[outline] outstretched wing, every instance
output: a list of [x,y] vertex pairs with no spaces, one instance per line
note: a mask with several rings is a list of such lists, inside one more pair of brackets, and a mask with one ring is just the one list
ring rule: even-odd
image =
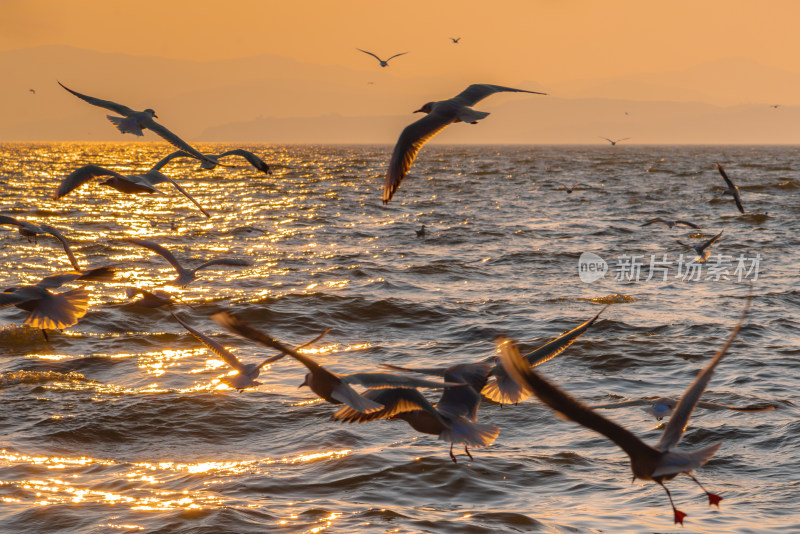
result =
[[177,148],[200,160],[216,165],[219,163],[207,157],[192,147],[178,136],[162,125],[151,118],[142,121],[144,126],[158,135]]
[[64,250],[68,257],[71,264],[76,271],[80,271],[80,268],[74,255],[72,252],[68,242],[64,236],[55,228],[49,225],[43,225],[45,224],[39,226],[47,233],[57,238],[61,243]]
[[471,106],[491,95],[500,92],[519,92],[544,95],[548,93],[537,92],[496,85],[486,84],[472,84],[459,94],[452,99],[461,105],[467,106]]
[[386,59],[386,63],[387,62],[392,59],[399,56],[407,54],[409,52],[406,52],[402,53],[396,54]]
[[351,423],[357,422],[359,423],[390,418],[400,413],[421,410],[428,412],[444,426],[447,425],[434,407],[418,390],[405,388],[388,388],[384,389],[371,389],[364,392],[362,396],[383,405],[382,409],[368,413],[358,411],[348,406],[344,406],[333,415],[333,419]]
[[160,176],[166,179],[165,181],[169,182],[171,184],[181,193],[193,203],[205,216],[210,218],[210,214],[185,190],[176,182],[172,179],[156,171]]
[[189,158],[196,159],[194,156],[182,150],[178,150],[164,157],[151,168],[149,172],[158,171],[167,164],[173,159],[178,158]]
[[75,189],[81,186],[95,178],[105,176],[111,176],[125,179],[125,177],[119,173],[96,165],[87,165],[77,169],[64,178],[51,198],[58,199],[66,195]]
[[226,362],[229,366],[243,374],[245,373],[244,365],[231,353],[225,349],[222,345],[186,324],[171,311],[170,313],[176,321],[180,324],[198,340],[203,344],[214,354]]
[[210,260],[202,264],[194,269],[195,272],[206,268],[215,265],[238,266],[250,266],[254,264],[250,261],[245,259],[237,258],[230,258],[224,257]]
[[373,53],[371,52],[356,48],[358,50],[373,57],[379,61],[380,62],[384,61],[383,60]]
[[182,266],[170,251],[154,242],[147,240],[132,238],[124,238],[122,241],[147,248],[161,256],[180,273],[185,269]]
[[230,155],[237,155],[243,157],[255,168],[265,174],[271,174],[269,167],[263,160],[251,152],[243,149],[236,149],[234,150],[230,150],[216,156],[217,159],[229,156]]
[[60,86],[77,97],[93,105],[104,108],[124,116],[127,116],[135,111],[128,107],[111,101],[99,99],[82,94],[68,88],[59,81]]

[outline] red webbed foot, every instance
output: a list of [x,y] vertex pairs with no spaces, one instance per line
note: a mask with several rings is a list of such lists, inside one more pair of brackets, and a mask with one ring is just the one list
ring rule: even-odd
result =
[[715,505],[719,508],[719,504],[722,499],[722,497],[718,495],[711,493],[707,493],[707,495],[709,499],[709,505]]
[[674,509],[674,523],[677,524],[681,524],[683,527],[683,521],[686,516],[686,514],[676,509]]

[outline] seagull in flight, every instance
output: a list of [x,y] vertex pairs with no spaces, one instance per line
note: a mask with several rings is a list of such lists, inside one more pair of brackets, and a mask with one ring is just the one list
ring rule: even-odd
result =
[[730,180],[722,166],[718,163],[714,163],[717,169],[727,184],[728,188],[723,194],[728,194],[733,196],[736,205],[738,210],[743,214],[745,213],[741,200],[738,186],[737,186]]
[[451,40],[453,44],[458,44],[461,38],[462,37],[452,38],[451,36],[450,40]]
[[[224,377],[220,380],[227,385],[240,391],[250,387],[255,387],[262,384],[256,380],[263,367],[284,357],[287,353],[282,353],[268,358],[257,364],[247,364],[243,363],[219,343],[191,327],[170,311],[171,316],[215,355],[220,358],[239,374]],[[315,343],[321,339],[330,332],[331,328],[329,328],[312,340],[295,348],[297,350]]]
[[251,266],[252,262],[244,259],[223,257],[210,260],[193,269],[188,269],[182,266],[172,253],[162,246],[147,240],[132,238],[124,238],[122,241],[149,249],[162,257],[178,272],[178,276],[172,283],[179,286],[186,286],[196,278],[196,272],[203,269],[216,265],[237,266]]
[[726,354],[740,330],[748,311],[751,298],[749,296],[744,312],[726,341],[683,394],[658,443],[653,446],[647,444],[625,428],[607,419],[548,381],[534,371],[521,357],[514,343],[506,339],[498,339],[498,349],[501,353],[501,362],[511,377],[523,387],[532,392],[545,404],[563,416],[603,435],[624,450],[629,456],[634,479],[651,480],[663,487],[667,494],[674,513],[674,522],[682,525],[686,514],[675,507],[671,494],[663,483],[682,473],[686,474],[706,493],[710,505],[720,505],[721,497],[706,490],[691,472],[708,462],[721,445],[721,441],[696,450],[683,450],[676,448],[682,436],[690,416],[711,379],[714,371]]
[[631,139],[629,138],[624,138],[613,140],[605,137],[599,136],[600,138],[605,140],[609,142],[612,145],[610,146],[615,146],[617,143],[623,141]]
[[142,129],[149,129],[180,150],[187,152],[199,160],[217,164],[210,160],[175,134],[152,119],[158,118],[154,110],[149,108],[142,111],[136,111],[126,106],[110,101],[96,98],[73,91],[59,82],[60,86],[77,97],[93,105],[106,109],[123,116],[121,117],[107,115],[108,119],[114,124],[121,133],[130,133],[135,135],[142,136]]
[[381,67],[387,67],[390,60],[396,57],[407,54],[407,52],[396,54],[390,57],[385,60],[383,60],[379,57],[373,53],[362,49],[356,48],[358,50],[373,57],[378,60]]
[[350,384],[360,384],[369,388],[385,388],[390,387],[413,388],[418,387],[439,388],[463,385],[459,383],[445,383],[419,379],[388,373],[358,373],[339,375],[321,366],[309,357],[299,353],[266,334],[259,331],[227,312],[219,312],[210,317],[219,325],[239,335],[264,346],[273,348],[294,358],[307,367],[309,371],[300,387],[307,386],[320,397],[333,404],[345,404],[357,412],[368,413],[381,410],[383,405],[358,393]]
[[107,186],[127,194],[154,193],[162,193],[154,187],[157,183],[168,182],[193,203],[207,217],[211,216],[193,197],[176,182],[167,176],[161,173],[154,167],[142,175],[123,175],[114,171],[95,165],[86,165],[75,170],[63,179],[52,198],[57,200],[95,178],[102,177],[109,177],[99,185]]
[[[214,155],[208,154],[204,154],[205,160],[201,160],[201,168],[208,170],[212,169],[219,165],[223,165],[218,161],[222,158],[233,156],[240,156],[244,158],[256,169],[268,175],[272,174],[272,172],[267,164],[260,158],[252,152],[242,149],[236,149]],[[174,158],[197,158],[193,155],[183,150],[179,150],[167,155],[154,166],[151,171],[158,171]]]
[[640,225],[642,227],[651,225],[656,223],[660,223],[664,224],[670,228],[681,225],[692,228],[696,229],[700,229],[701,227],[695,224],[688,221],[680,220],[667,220],[659,217],[657,218],[651,219]]
[[[612,409],[637,406],[644,406],[645,412],[659,420],[672,415],[680,400],[666,397],[660,397],[658,398],[650,398],[636,399],[612,403],[591,406],[592,409]],[[731,410],[745,412],[760,412],[773,410],[778,407],[773,404],[764,404],[744,406],[734,406],[710,402],[699,401],[696,407],[712,410]]]
[[579,187],[586,188],[590,188],[591,186],[581,183],[575,183],[575,184],[571,186],[566,186],[568,185],[562,183],[562,189],[566,191],[567,194],[570,194]]
[[524,90],[489,84],[473,84],[454,97],[447,100],[428,102],[413,113],[421,112],[428,115],[406,127],[402,132],[394,148],[384,183],[382,198],[383,204],[388,204],[411,166],[417,154],[425,143],[451,123],[462,122],[473,124],[489,115],[489,113],[472,110],[472,106],[487,97],[499,92],[519,92],[546,95],[545,93]]
[[722,235],[723,231],[722,231],[702,244],[696,246],[687,244],[678,240],[675,241],[684,246],[693,249],[697,253],[697,257],[694,259],[698,263],[703,263],[707,260],[711,253],[708,248],[716,242]]
[[35,89],[31,88],[30,90],[29,88],[29,92],[30,92],[35,95],[36,93]]

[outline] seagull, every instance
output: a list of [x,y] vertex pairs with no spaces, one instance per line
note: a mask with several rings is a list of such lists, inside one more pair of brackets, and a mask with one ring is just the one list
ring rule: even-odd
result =
[[196,278],[196,272],[214,265],[241,266],[251,266],[252,262],[244,259],[223,257],[210,260],[193,269],[184,268],[178,261],[170,251],[154,242],[146,240],[133,238],[125,238],[121,241],[144,247],[160,255],[178,272],[178,276],[172,283],[179,286],[186,286]]
[[571,194],[577,187],[585,187],[587,188],[592,187],[586,184],[580,183],[576,183],[570,187],[565,184],[562,184],[563,189],[565,190],[567,194]]
[[107,267],[100,267],[83,273],[79,272],[71,272],[47,276],[33,286],[18,286],[5,289],[0,294],[0,309],[13,305],[30,313],[23,324],[41,329],[46,340],[48,339],[45,329],[60,329],[74,325],[86,314],[89,306],[89,294],[83,287],[59,293],[53,293],[49,290],[57,289],[65,284],[77,281],[92,282],[104,282],[113,279],[115,272],[113,268]]
[[385,406],[382,410],[366,414],[356,411],[346,406],[335,412],[333,419],[351,422],[363,422],[381,419],[402,419],[419,432],[436,435],[441,440],[451,442],[450,455],[453,462],[458,463],[453,451],[454,444],[464,444],[465,453],[474,460],[467,447],[484,447],[493,443],[501,430],[495,425],[477,423],[477,412],[481,398],[480,391],[487,380],[491,367],[489,363],[474,363],[450,365],[444,372],[444,379],[449,382],[463,382],[463,385],[445,389],[438,403],[433,407],[418,390],[404,388],[370,389],[363,395]]
[[142,294],[142,298],[132,303],[142,307],[151,308],[156,308],[173,304],[172,296],[168,293],[164,291],[156,290],[152,292],[140,288],[126,287],[126,298],[130,299],[138,294]]
[[744,209],[742,205],[738,186],[737,186],[730,180],[722,166],[718,163],[715,163],[717,169],[727,184],[728,188],[723,194],[728,194],[732,195],[736,204],[738,210],[743,214],[745,213]]
[[[592,409],[611,409],[634,406],[644,406],[646,413],[652,415],[658,420],[671,415],[678,404],[680,400],[664,397],[658,398],[645,398],[591,406]],[[745,406],[734,406],[710,402],[698,401],[697,407],[713,410],[731,410],[745,412],[760,412],[773,410],[778,407],[773,404],[765,404]]]
[[662,223],[666,225],[670,228],[680,225],[696,229],[700,229],[701,227],[695,224],[688,221],[680,220],[666,220],[659,217],[651,219],[640,225],[642,227],[651,225],[657,223]]
[[417,238],[424,237],[426,234],[425,226],[426,225],[422,224],[419,230],[415,230],[416,234]]
[[[263,360],[260,364],[244,364],[237,358],[220,344],[207,336],[194,329],[185,323],[178,317],[174,313],[170,312],[174,319],[179,323],[198,340],[207,347],[210,352],[219,357],[239,374],[224,377],[220,380],[227,385],[237,390],[241,391],[249,387],[255,387],[262,384],[255,379],[258,377],[263,366],[278,360],[286,356],[286,352]],[[327,328],[323,333],[312,340],[295,348],[296,351],[317,342],[330,332],[331,328]]]
[[18,230],[20,234],[28,238],[29,242],[32,236],[38,244],[37,236],[41,234],[48,234],[54,236],[61,244],[74,270],[75,271],[82,272],[67,240],[57,229],[49,225],[43,224],[35,225],[26,221],[17,220],[11,217],[0,215],[0,226],[5,224],[18,226]]
[[30,92],[35,95],[36,93],[35,89],[31,88],[30,90],[29,88],[29,92]]
[[394,148],[384,183],[382,199],[384,204],[388,204],[413,162],[416,155],[425,143],[448,125],[455,122],[467,122],[473,124],[489,115],[489,113],[472,110],[472,106],[490,95],[500,92],[519,92],[546,95],[542,93],[488,84],[473,84],[456,96],[448,100],[429,102],[413,113],[422,112],[428,115],[407,126],[402,132]]
[[121,133],[130,133],[135,135],[142,136],[142,129],[149,129],[177,148],[187,152],[199,160],[214,163],[175,134],[152,119],[158,118],[154,110],[149,108],[142,111],[136,111],[121,104],[88,96],[69,89],[58,81],[60,86],[77,97],[93,105],[107,109],[124,117],[119,117],[107,115],[108,119],[114,124]]
[[624,138],[613,140],[605,137],[599,136],[601,139],[605,139],[607,141],[612,145],[610,146],[615,146],[617,143],[623,141],[631,139],[629,138]]
[[461,383],[446,383],[417,379],[391,373],[359,373],[340,375],[326,369],[307,356],[299,353],[267,335],[253,328],[228,312],[220,312],[210,316],[213,321],[236,334],[268,347],[276,349],[291,356],[307,367],[309,371],[300,387],[307,386],[320,397],[333,404],[345,404],[354,410],[364,413],[374,412],[382,409],[383,405],[358,393],[350,384],[357,383],[369,388],[384,388],[391,387],[412,388],[419,387],[438,388],[461,385]]
[[[252,152],[242,149],[234,149],[216,155],[204,154],[205,160],[201,160],[201,168],[208,170],[212,169],[219,165],[223,165],[218,160],[230,156],[240,156],[244,158],[256,169],[268,175],[272,174],[272,172],[267,164],[260,158]],[[197,159],[194,155],[182,150],[178,150],[166,156],[154,166],[152,170],[158,171],[174,158],[190,158]]]
[[52,198],[58,199],[95,178],[102,177],[111,177],[100,183],[102,185],[110,187],[127,194],[154,193],[162,193],[154,187],[157,183],[167,182],[174,186],[177,190],[189,199],[207,217],[211,216],[191,195],[172,179],[161,173],[154,167],[143,175],[123,175],[114,171],[95,165],[86,165],[75,170],[63,179]]
[[373,53],[357,48],[356,49],[375,58],[379,61],[381,67],[387,67],[390,60],[394,58],[409,53],[407,52],[396,54],[392,56],[385,60],[383,60],[379,57]]
[[[485,383],[480,392],[489,399],[500,404],[516,404],[528,398],[531,392],[519,386],[517,382],[512,379],[501,365],[497,356],[493,354],[482,362],[491,366],[489,374],[495,379]],[[595,322],[608,306],[606,306],[592,318],[525,355],[524,359],[528,361],[531,367],[547,362],[565,350]],[[382,364],[382,366],[394,370],[440,376],[444,376],[448,368],[439,367],[431,368],[409,368],[388,364]]]
[[721,497],[706,490],[690,471],[705,464],[721,446],[721,441],[700,449],[688,451],[675,448],[682,436],[690,416],[711,378],[716,367],[723,358],[740,330],[749,308],[751,297],[748,297],[744,312],[726,341],[683,394],[658,443],[653,446],[646,444],[625,428],[605,418],[548,381],[531,369],[521,357],[515,345],[507,339],[497,340],[501,363],[512,378],[524,388],[531,391],[545,404],[565,417],[601,434],[615,443],[629,455],[634,479],[652,480],[665,489],[674,513],[674,522],[682,525],[686,514],[675,507],[671,494],[663,483],[684,472],[706,493],[710,505],[719,505]]
[[714,236],[707,241],[700,245],[695,246],[687,244],[678,240],[675,241],[684,246],[692,249],[698,254],[694,261],[698,263],[703,263],[707,260],[711,253],[710,251],[706,250],[708,248],[716,242],[722,235],[723,231],[720,232],[720,233]]
[[781,106],[778,104],[775,105],[771,105],[770,107],[774,109],[776,109]]
[[453,44],[458,44],[461,38],[462,37],[454,38],[451,37],[450,40],[451,40]]

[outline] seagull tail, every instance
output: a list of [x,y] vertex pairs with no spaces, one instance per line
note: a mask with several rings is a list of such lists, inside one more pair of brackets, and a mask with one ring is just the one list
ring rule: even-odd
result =
[[453,421],[451,427],[444,430],[439,434],[439,439],[445,441],[458,444],[460,443],[470,447],[478,448],[487,446],[493,443],[500,433],[500,429],[495,425],[470,422],[460,418]]

